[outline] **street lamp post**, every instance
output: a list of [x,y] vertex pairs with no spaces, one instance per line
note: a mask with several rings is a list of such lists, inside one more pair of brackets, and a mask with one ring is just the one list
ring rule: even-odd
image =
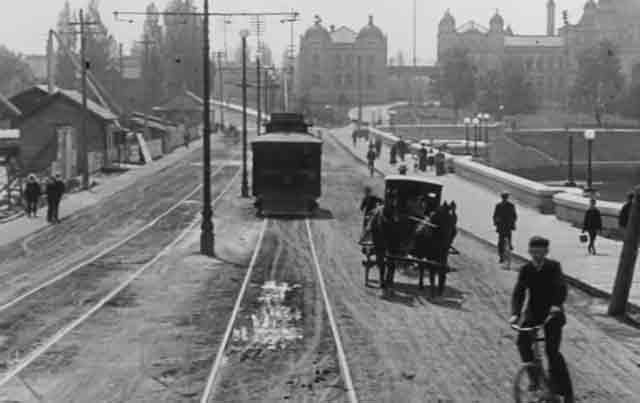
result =
[[392,134],[396,135],[395,130],[395,119],[396,111],[389,111],[388,113],[389,119],[389,123],[391,128]]
[[588,193],[592,193],[594,189],[593,188],[592,159],[592,154],[593,142],[596,136],[596,131],[592,129],[589,129],[584,131],[584,136],[587,142],[588,165],[587,170],[587,187],[584,191]]
[[574,172],[573,141],[573,134],[569,131],[569,127],[567,124],[565,127],[565,131],[567,135],[568,139],[568,179],[565,186],[573,187],[577,186],[576,185],[574,176]]
[[502,105],[499,105],[499,111],[500,115],[499,117],[499,121],[502,121],[504,117],[504,105],[500,104]]
[[485,123],[485,131],[484,135],[485,147],[488,145],[489,141],[489,122],[491,118],[491,116],[487,113],[486,112],[483,116]]
[[474,126],[474,145],[473,156],[476,157],[478,156],[478,135],[480,120],[476,117],[474,118],[473,118],[472,122]]
[[465,155],[470,155],[469,140],[469,127],[471,123],[471,118],[467,117],[464,118],[465,134]]
[[211,192],[211,183],[210,126],[210,66],[209,23],[209,0],[204,0],[203,33],[203,71],[204,75],[203,79],[204,89],[203,136],[203,205],[200,246],[201,253],[208,256],[215,256],[214,240],[214,225],[212,219]]
[[240,34],[242,41],[242,119],[243,137],[242,139],[243,143],[242,148],[243,162],[243,166],[241,190],[241,197],[248,197],[248,185],[247,162],[247,88],[246,65],[246,59],[247,37],[249,34],[249,30],[242,30]]

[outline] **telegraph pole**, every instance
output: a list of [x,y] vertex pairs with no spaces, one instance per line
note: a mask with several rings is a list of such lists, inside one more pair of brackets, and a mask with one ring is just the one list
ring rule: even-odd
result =
[[220,99],[220,124],[223,128],[224,124],[224,90],[223,72],[222,57],[226,52],[216,52],[218,64],[219,93]]
[[79,15],[79,23],[69,23],[68,25],[72,26],[79,25],[80,29],[81,43],[80,55],[81,63],[81,79],[82,107],[83,109],[81,125],[80,147],[82,174],[82,186],[84,190],[89,189],[89,177],[88,142],[89,142],[87,130],[88,123],[87,122],[88,113],[87,102],[87,72],[89,62],[86,59],[86,25],[100,25],[96,22],[87,22],[84,18],[84,10],[80,8]]
[[357,56],[357,66],[358,72],[357,77],[358,83],[357,81],[358,101],[358,128],[359,130],[362,119],[362,92],[361,69],[361,55]]
[[149,128],[148,119],[151,112],[150,109],[151,100],[150,99],[150,92],[149,69],[150,65],[149,60],[149,46],[155,42],[148,39],[148,35],[145,33],[143,41],[138,41],[136,42],[144,45],[144,62],[145,70],[143,79],[144,93],[144,132],[145,138],[149,139]]
[[210,55],[209,32],[209,0],[204,0],[203,37],[203,69],[204,75],[203,79],[204,87],[203,140],[203,216],[201,227],[201,234],[200,247],[201,253],[207,256],[215,256],[214,237],[214,225],[212,219],[211,192],[211,178],[210,137]]
[[260,89],[261,85],[261,70],[260,59],[258,55],[256,58],[256,67],[257,77],[256,75],[257,81],[256,85],[257,103],[257,135],[259,136],[261,132],[261,93]]
[[298,21],[296,14],[292,11],[293,17],[287,19],[283,19],[279,22],[283,23],[290,22],[290,42],[288,52],[288,59],[287,74],[284,75],[284,90],[283,94],[284,98],[284,112],[289,110],[290,95],[289,97],[289,88],[293,81],[294,65],[295,54],[294,31],[294,23]]

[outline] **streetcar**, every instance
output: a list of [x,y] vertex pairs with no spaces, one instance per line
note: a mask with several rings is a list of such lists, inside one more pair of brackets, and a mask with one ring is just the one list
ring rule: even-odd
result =
[[266,125],[266,133],[251,142],[253,158],[252,181],[252,193],[255,199],[255,205],[258,216],[311,216],[318,207],[316,200],[321,196],[321,172],[322,140],[308,132],[311,124],[305,123],[303,115],[290,113],[273,113],[270,120]]

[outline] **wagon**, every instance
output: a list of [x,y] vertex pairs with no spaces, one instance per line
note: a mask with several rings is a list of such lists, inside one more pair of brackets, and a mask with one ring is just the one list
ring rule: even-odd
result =
[[[380,269],[381,287],[393,285],[393,273],[396,267],[402,266],[416,269],[419,273],[419,287],[424,289],[424,272],[429,271],[432,287],[434,275],[442,276],[451,270],[447,262],[448,255],[453,251],[451,244],[455,225],[451,217],[452,212],[449,205],[442,202],[443,185],[436,181],[417,176],[393,175],[385,177],[385,197],[384,206],[379,207],[368,219],[362,236],[359,242],[364,256],[363,264],[365,277],[365,286],[369,284],[369,270],[376,265]],[[384,262],[377,262],[380,253],[384,253]]]

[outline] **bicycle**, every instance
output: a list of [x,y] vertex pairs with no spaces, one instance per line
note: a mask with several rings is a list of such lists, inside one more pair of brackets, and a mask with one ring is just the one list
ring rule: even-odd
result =
[[544,368],[540,342],[546,341],[544,337],[539,337],[538,332],[545,326],[546,320],[543,324],[531,327],[521,327],[512,323],[511,327],[518,332],[530,332],[532,337],[532,347],[534,355],[533,363],[523,363],[514,378],[513,387],[514,402],[519,403],[559,403],[563,401],[550,389],[550,380],[548,371]]

